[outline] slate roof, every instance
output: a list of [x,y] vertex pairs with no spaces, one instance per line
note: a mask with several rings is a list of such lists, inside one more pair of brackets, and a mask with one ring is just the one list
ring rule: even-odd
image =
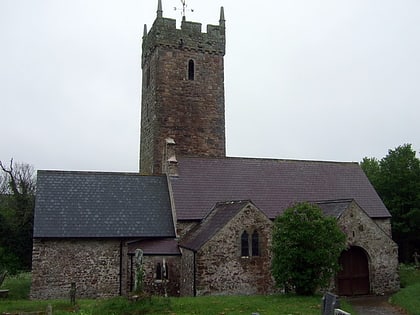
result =
[[372,218],[388,218],[390,214],[360,167],[357,163],[341,162],[308,161],[242,158],[197,158],[186,157],[178,159],[178,165],[179,177],[170,178],[177,212],[177,220],[201,220],[217,202],[232,200],[250,200],[270,218],[274,218],[295,202],[307,201],[312,202],[324,200],[354,199],[366,212]]
[[[203,220],[185,236],[179,244],[179,246],[195,251],[197,251],[209,240],[239,212],[247,205],[252,202],[248,200],[243,201],[230,201],[217,203],[215,206]],[[324,215],[337,218],[349,207],[353,200],[346,199],[344,200],[332,200],[316,202],[315,204],[320,207]]]
[[323,214],[327,216],[331,216],[337,218],[339,218],[344,211],[348,208],[353,201],[354,200],[348,199],[346,200],[336,200],[326,201],[316,202],[315,204],[319,206],[322,210]]
[[136,249],[142,249],[144,255],[163,255],[168,256],[177,255],[181,255],[178,245],[178,241],[173,238],[163,239],[151,239],[135,241],[128,244],[128,251],[130,254],[134,254]]
[[34,238],[59,238],[66,237],[85,238],[162,237],[171,237],[175,236],[167,178],[163,176],[142,176],[136,173],[79,172],[67,171],[38,171],[36,201],[34,219]]
[[251,202],[249,201],[231,201],[227,202],[223,202],[217,203],[208,215],[203,220],[203,221],[187,234],[185,238],[180,242],[180,246],[196,251],[199,249],[210,239],[224,226],[242,209]]

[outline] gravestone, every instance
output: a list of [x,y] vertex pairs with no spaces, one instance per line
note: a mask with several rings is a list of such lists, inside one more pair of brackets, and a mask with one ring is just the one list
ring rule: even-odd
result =
[[320,314],[325,315],[334,315],[334,310],[339,308],[340,306],[339,298],[338,296],[328,292],[323,296],[322,301],[322,313]]
[[340,309],[335,309],[334,311],[334,315],[351,315],[351,314]]

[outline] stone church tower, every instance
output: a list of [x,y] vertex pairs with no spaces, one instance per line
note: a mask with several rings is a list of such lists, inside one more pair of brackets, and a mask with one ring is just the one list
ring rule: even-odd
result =
[[161,0],[158,3],[157,17],[148,33],[145,25],[142,48],[142,95],[141,118],[140,153],[140,173],[145,174],[163,174],[167,158],[166,149],[167,143],[176,143],[176,150],[177,156],[198,156],[225,157],[225,123],[224,88],[225,23],[223,8],[221,8],[219,25],[208,25],[206,34],[201,31],[201,23],[189,22],[183,17],[180,30],[176,28],[176,20],[163,17]]

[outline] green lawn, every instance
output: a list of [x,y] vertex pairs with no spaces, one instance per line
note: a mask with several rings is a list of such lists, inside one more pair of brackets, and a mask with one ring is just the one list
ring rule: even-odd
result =
[[[78,312],[72,307],[68,301],[32,301],[28,300],[30,284],[30,273],[12,277],[7,277],[1,289],[10,289],[9,297],[0,301],[0,312],[25,311],[41,311],[46,309],[48,304],[52,304],[54,315],[68,315],[72,314],[87,315],[117,315],[121,314],[128,315],[154,314],[185,315],[199,314],[204,315],[249,315],[255,312],[265,315],[275,314],[277,315],[320,314],[321,296],[301,297],[290,295],[248,296],[218,296],[171,298],[154,297],[144,300],[135,302],[129,301],[125,298],[116,298],[105,300],[77,300]],[[352,312],[350,306],[343,301],[343,309]]]
[[[257,312],[263,315],[277,315],[320,314],[320,296],[308,297],[302,297],[278,295],[272,296],[221,296],[186,298],[153,298],[145,301],[131,302],[124,298],[116,298],[105,300],[86,300],[78,301],[79,310],[76,314],[86,315],[116,315],[120,314],[129,315],[152,314],[187,315],[199,314],[202,315],[242,315]],[[45,310],[48,304],[53,305],[54,315],[66,315],[75,314],[73,309],[67,301],[51,301],[5,300],[0,302],[0,312],[13,311],[38,311]],[[344,309],[350,311],[348,304]]]
[[402,289],[394,295],[393,295],[390,302],[404,309],[411,315],[420,315],[420,269],[417,269],[412,266],[400,265],[400,273],[401,285]]

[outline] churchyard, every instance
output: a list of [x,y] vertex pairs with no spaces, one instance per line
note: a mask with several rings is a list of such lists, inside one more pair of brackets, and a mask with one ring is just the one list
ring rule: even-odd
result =
[[[30,272],[14,276],[7,276],[0,289],[9,290],[8,296],[0,299],[0,314],[16,314],[47,315],[47,310],[50,305],[54,315],[67,315],[71,314],[88,315],[117,315],[121,314],[130,315],[153,314],[188,315],[197,314],[240,315],[257,313],[261,315],[296,314],[321,314],[321,295],[305,297],[290,295],[248,296],[217,296],[174,298],[150,297],[136,301],[121,297],[117,298],[97,300],[80,300],[76,298],[76,305],[70,304],[70,291],[68,300],[32,301],[28,299],[31,280]],[[420,269],[413,266],[401,265],[400,270],[402,289],[390,298],[391,302],[406,310],[408,315],[420,315],[420,301],[418,297],[420,290]],[[341,308],[353,315],[357,314],[345,299],[341,299]]]
[[[321,296],[300,297],[292,295],[246,296],[217,296],[174,298],[152,297],[136,301],[132,301],[122,297],[104,300],[82,300],[76,299],[76,307],[70,304],[70,295],[68,300],[38,301],[32,301],[28,299],[30,283],[30,273],[12,277],[7,277],[2,287],[10,290],[7,298],[0,300],[0,314],[8,313],[15,314],[22,312],[29,314],[46,315],[47,306],[51,305],[54,315],[67,315],[71,314],[90,315],[112,315],[124,314],[128,315],[151,314],[160,314],[183,315],[191,314],[212,315],[219,314],[240,315],[258,313],[262,315],[279,314],[313,314],[319,315],[321,311]],[[352,307],[343,300],[341,308],[352,313]],[[31,313],[29,312],[42,312],[43,313]]]

